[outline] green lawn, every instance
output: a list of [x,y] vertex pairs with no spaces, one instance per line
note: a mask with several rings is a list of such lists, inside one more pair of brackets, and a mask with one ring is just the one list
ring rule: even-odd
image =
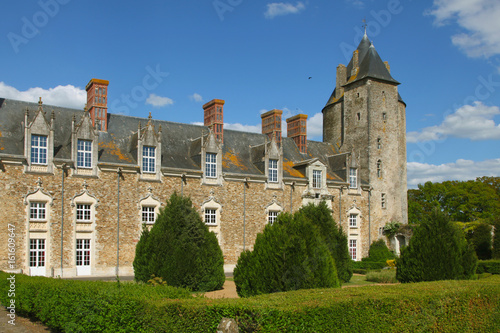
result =
[[346,283],[342,283],[342,286],[361,286],[374,284],[374,282],[366,281],[366,276],[364,275],[360,275],[356,274],[352,276],[350,281]]

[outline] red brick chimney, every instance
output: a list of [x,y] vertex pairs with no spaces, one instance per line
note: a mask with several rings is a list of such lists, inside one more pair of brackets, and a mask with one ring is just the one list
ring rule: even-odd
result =
[[307,120],[308,116],[304,114],[299,114],[297,115],[286,119],[287,125],[287,137],[292,138],[296,144],[299,149],[300,153],[307,154]]
[[89,82],[86,87],[87,95],[87,111],[88,109],[94,126],[96,126],[99,131],[107,131],[107,96],[109,81],[92,78]]
[[278,145],[281,145],[282,131],[281,127],[282,115],[282,110],[273,109],[273,110],[266,112],[261,115],[262,123],[262,134],[266,134],[270,139],[274,136]]
[[204,113],[204,125],[210,128],[214,133],[217,139],[222,143],[223,141],[223,107],[226,101],[218,99],[214,99],[209,102],[203,105]]

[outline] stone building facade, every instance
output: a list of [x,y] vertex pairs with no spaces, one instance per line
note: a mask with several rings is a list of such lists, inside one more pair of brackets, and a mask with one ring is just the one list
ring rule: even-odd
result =
[[272,110],[262,115],[263,134],[224,130],[223,125],[224,101],[216,99],[204,105],[204,126],[117,115],[107,108],[108,81],[92,79],[87,86],[87,109],[83,111],[43,105],[41,98],[38,104],[0,98],[0,219],[3,230],[0,234],[0,269],[38,275],[63,277],[133,275],[135,248],[143,228],[152,226],[159,211],[171,194],[176,192],[189,197],[211,231],[216,233],[228,267],[235,264],[241,251],[252,248],[257,235],[282,212],[297,211],[304,203],[326,201],[334,217],[348,235],[350,252],[355,261],[367,256],[370,243],[383,237],[382,227],[391,221],[407,222],[406,177],[405,107],[397,91],[398,82],[391,77],[388,65],[383,63],[365,35],[348,66],[339,65],[335,90],[324,109],[324,142],[305,140],[306,114],[288,119],[290,137],[281,137],[281,110]]

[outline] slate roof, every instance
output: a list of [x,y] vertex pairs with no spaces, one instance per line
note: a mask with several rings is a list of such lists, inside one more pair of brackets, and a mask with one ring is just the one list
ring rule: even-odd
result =
[[[401,84],[393,78],[377,52],[373,44],[365,34],[357,47],[358,55],[358,61],[359,71],[352,75],[353,63],[354,61],[352,57],[346,68],[346,77],[345,79],[346,85],[366,78],[370,78],[380,80],[397,85]],[[335,88],[332,94],[326,104],[326,106],[335,103],[343,101],[343,94],[337,100],[336,95],[336,90]],[[403,103],[404,102],[398,93],[398,100]]]
[[[208,127],[158,120],[152,120],[156,133],[161,125],[161,143],[162,147],[161,162],[162,167],[200,172],[201,168],[200,157],[196,158],[196,152],[200,150],[201,137],[209,132]],[[137,134],[139,122],[143,128],[147,123],[148,119],[108,113],[108,132],[99,132],[98,155],[99,163],[110,164],[137,165]],[[267,136],[262,134],[236,131],[225,129],[224,134],[224,143],[222,151],[222,172],[252,176],[265,176],[264,167],[255,154],[262,158]],[[25,110],[29,110],[28,122],[32,122],[39,104],[0,98],[0,158],[7,156],[22,158],[24,154],[24,120]],[[328,143],[313,141],[308,140],[308,154],[301,154],[293,140],[284,136],[282,140],[283,154],[283,178],[305,178],[304,174],[293,166],[298,163],[313,158],[317,158],[327,166],[328,173],[327,179],[332,181],[346,182],[329,168],[329,157],[338,153],[335,147]],[[54,126],[54,160],[71,160],[71,124],[74,116],[78,125],[84,114],[84,111],[61,107],[42,105],[47,120],[53,111],[55,115]],[[262,146],[259,150],[254,148]]]
[[352,58],[347,67],[347,78],[346,82],[350,83],[358,81],[368,77],[386,81],[397,85],[401,84],[393,78],[378,54],[372,42],[368,38],[365,33],[357,49],[358,51],[358,56],[359,72],[351,76],[353,64],[353,60]]

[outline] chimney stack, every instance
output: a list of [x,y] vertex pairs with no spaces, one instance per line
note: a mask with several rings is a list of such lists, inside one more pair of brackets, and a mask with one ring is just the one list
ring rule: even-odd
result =
[[357,74],[359,70],[359,51],[357,50],[356,49],[353,53],[353,59],[352,57],[353,64],[352,69],[350,74],[352,74],[349,76],[353,76]]
[[281,127],[282,115],[283,111],[281,110],[273,109],[273,110],[266,112],[261,115],[262,123],[262,134],[267,135],[270,140],[274,136],[278,145],[281,145],[282,131]]
[[336,84],[336,88],[335,90],[336,94],[335,98],[337,98],[337,99],[341,97],[344,91],[343,85],[346,83],[347,75],[347,70],[345,65],[341,64],[337,67]]
[[102,131],[107,131],[107,96],[109,81],[92,78],[89,82],[86,87],[87,95],[87,109],[89,112],[92,120],[93,126],[97,126],[97,130]]
[[217,139],[222,143],[223,141],[223,107],[226,101],[218,99],[214,99],[209,102],[203,105],[204,113],[204,125],[210,128],[214,133]]
[[299,114],[297,115],[286,119],[287,125],[287,137],[292,138],[296,144],[299,149],[300,153],[307,154],[307,120],[308,116],[304,114]]

